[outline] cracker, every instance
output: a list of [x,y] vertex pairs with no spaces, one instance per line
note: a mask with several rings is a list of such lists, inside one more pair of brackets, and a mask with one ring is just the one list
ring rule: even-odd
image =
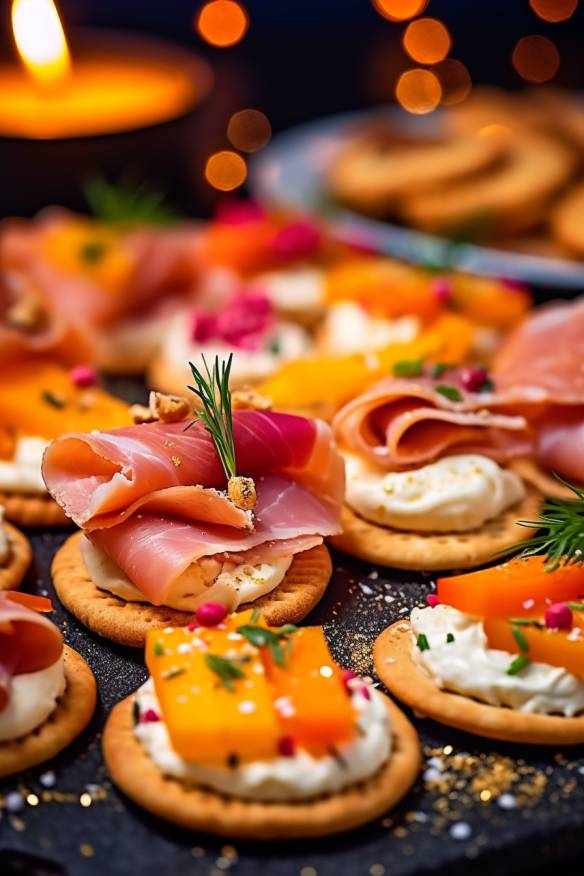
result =
[[523,481],[533,486],[545,497],[553,498],[574,500],[575,496],[574,492],[567,487],[547,470],[538,465],[535,460],[527,458],[522,458],[513,460],[509,463],[509,468],[519,475]]
[[0,567],[0,591],[17,589],[20,585],[25,574],[30,564],[32,553],[30,544],[26,536],[17,529],[8,523],[4,523],[4,527],[8,538],[10,549],[10,554],[6,565]]
[[13,493],[0,493],[0,505],[4,506],[7,519],[23,527],[41,527],[45,528],[54,527],[70,526],[71,522],[57,503],[48,495],[29,495]]
[[390,717],[393,735],[392,752],[389,760],[375,776],[335,794],[320,797],[312,801],[285,804],[248,801],[229,797],[197,786],[188,786],[176,779],[165,776],[153,762],[133,732],[132,696],[115,705],[104,730],[103,743],[104,758],[113,780],[133,801],[157,816],[193,831],[201,831],[234,838],[264,840],[317,837],[345,831],[367,823],[381,816],[405,795],[417,777],[421,761],[419,741],[415,730],[403,714],[388,698],[384,698]]
[[[143,647],[148,630],[169,626],[184,626],[191,621],[193,613],[137,602],[128,602],[96,587],[87,571],[80,548],[82,533],[78,532],[69,538],[56,554],[52,567],[53,581],[57,595],[66,608],[95,633],[128,646]],[[295,556],[284,580],[270,593],[253,602],[241,605],[240,610],[253,606],[261,610],[269,625],[277,626],[300,621],[317,605],[324,593],[332,574],[332,564],[328,550],[323,544]]]
[[96,683],[90,668],[82,657],[68,646],[64,646],[64,657],[66,680],[66,690],[58,702],[56,708],[43,724],[20,739],[8,742],[0,742],[0,777],[5,777],[24,770],[51,759],[70,744],[85,728],[89,722],[95,709],[96,699]]
[[532,519],[538,512],[541,502],[541,494],[528,486],[525,498],[519,503],[477,529],[459,533],[416,533],[383,527],[365,520],[345,505],[342,512],[343,533],[328,539],[337,548],[347,553],[373,563],[401,569],[423,571],[474,568],[492,560],[503,550],[526,540],[532,536],[533,530],[517,525],[517,519]]
[[373,652],[376,673],[389,690],[418,714],[431,718],[440,723],[480,736],[509,742],[548,745],[576,745],[584,743],[584,715],[572,718],[552,715],[527,714],[505,707],[492,706],[462,695],[441,690],[415,663],[412,657],[413,638],[410,624],[406,621],[399,621],[384,631],[375,642]]
[[550,221],[552,233],[555,239],[577,257],[582,258],[584,254],[584,185],[581,183],[572,187],[553,209]]

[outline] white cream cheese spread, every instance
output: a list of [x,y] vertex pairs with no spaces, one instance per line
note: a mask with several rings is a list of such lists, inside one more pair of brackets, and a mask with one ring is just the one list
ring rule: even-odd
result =
[[0,490],[7,492],[16,492],[22,494],[46,494],[47,490],[41,474],[42,457],[49,442],[40,437],[27,437],[18,437],[13,459],[0,461]]
[[16,675],[12,678],[9,702],[0,712],[0,743],[21,738],[42,724],[52,713],[56,707],[58,698],[64,693],[66,685],[63,657],[62,654],[55,663],[40,671]]

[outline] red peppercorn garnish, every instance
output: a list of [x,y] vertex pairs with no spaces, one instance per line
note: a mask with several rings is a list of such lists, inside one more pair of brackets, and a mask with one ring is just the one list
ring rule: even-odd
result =
[[434,607],[438,605],[439,603],[439,598],[437,594],[433,593],[428,593],[426,599],[427,603],[429,607]]
[[95,385],[97,381],[97,372],[91,365],[79,365],[71,369],[70,374],[70,378],[74,385],[80,388],[86,388]]
[[286,757],[293,757],[295,753],[295,744],[293,738],[289,736],[285,736],[280,739],[278,745],[278,750],[280,755]]
[[461,369],[460,380],[464,389],[470,392],[479,392],[488,379],[488,375],[486,369],[479,367],[469,367]]
[[545,624],[548,629],[570,630],[573,625],[573,612],[567,604],[563,603],[556,603],[551,605],[546,609],[545,616]]
[[359,688],[359,692],[364,699],[366,700],[370,700],[371,698],[371,693],[369,688],[367,685],[363,685],[363,686]]
[[202,605],[196,610],[194,619],[198,625],[206,627],[214,627],[218,625],[224,620],[228,613],[227,609],[222,604],[210,602]]
[[161,720],[159,715],[151,708],[146,710],[141,714],[140,719],[140,723],[151,723],[158,722]]

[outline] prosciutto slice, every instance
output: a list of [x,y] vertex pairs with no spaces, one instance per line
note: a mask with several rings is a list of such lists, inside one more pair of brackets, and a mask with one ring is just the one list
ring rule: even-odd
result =
[[162,604],[170,585],[193,563],[202,557],[216,556],[248,563],[307,550],[340,530],[340,510],[344,493],[344,467],[327,424],[288,414],[237,410],[233,415],[233,432],[238,473],[255,478],[257,499],[253,515],[236,508],[225,495],[226,479],[214,445],[203,424],[150,424],[92,433],[71,433],[54,440],[45,453],[43,473],[49,491],[72,519],[85,530],[92,542],[109,556],[153,604]]
[[[9,703],[11,682],[15,675],[39,671],[53,665],[61,654],[63,649],[63,640],[60,632],[49,620],[20,602],[13,601],[8,593],[0,593],[0,712]],[[16,594],[15,599],[19,598],[21,594]]]
[[389,471],[426,464],[447,453],[480,453],[502,461],[533,452],[534,437],[524,411],[531,403],[522,391],[506,395],[491,392],[469,393],[462,387],[459,370],[453,368],[446,372],[441,382],[457,389],[461,399],[453,401],[436,390],[437,382],[426,377],[411,379],[386,378],[347,405],[337,414],[333,426],[338,441],[344,448],[364,455]]

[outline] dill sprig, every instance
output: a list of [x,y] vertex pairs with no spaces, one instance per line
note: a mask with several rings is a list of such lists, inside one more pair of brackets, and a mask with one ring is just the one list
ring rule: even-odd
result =
[[584,562],[584,490],[564,480],[556,474],[556,478],[574,493],[576,499],[547,499],[536,521],[518,521],[518,525],[542,531],[533,537],[519,555],[525,557],[545,553],[547,570],[552,571],[562,563],[580,564]]
[[178,221],[178,215],[165,202],[165,193],[149,188],[146,184],[136,185],[127,181],[121,181],[116,184],[108,182],[104,177],[95,177],[87,182],[84,187],[84,194],[92,214],[98,219],[107,224],[124,226],[147,225],[170,225]]
[[187,387],[202,401],[203,409],[196,412],[196,416],[204,425],[211,436],[228,480],[236,477],[236,463],[233,433],[231,397],[229,383],[233,354],[230,354],[226,362],[219,363],[219,357],[215,357],[212,369],[210,369],[204,356],[202,358],[206,376],[190,361],[189,365],[196,385]]

